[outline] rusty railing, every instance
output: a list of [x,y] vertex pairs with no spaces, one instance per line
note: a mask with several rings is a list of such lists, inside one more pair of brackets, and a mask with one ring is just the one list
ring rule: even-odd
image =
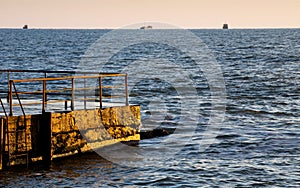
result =
[[[73,76],[51,77],[47,77],[47,74],[52,73],[58,74],[61,73],[74,74],[75,72],[71,71],[41,71],[37,70],[33,71],[29,70],[0,70],[0,72],[8,72],[7,78],[9,79],[8,84],[7,98],[9,109],[9,115],[13,116],[13,106],[20,106],[23,115],[25,115],[24,105],[41,105],[41,111],[44,112],[47,110],[47,104],[62,102],[65,102],[64,109],[66,111],[68,102],[72,102],[70,106],[71,110],[75,110],[75,101],[83,101],[83,108],[86,109],[86,101],[95,101],[99,102],[99,107],[103,108],[103,99],[121,98],[125,98],[124,105],[129,106],[128,93],[128,78],[127,74],[121,73],[107,73],[85,72],[76,72],[76,75],[83,74],[82,76]],[[43,73],[44,77],[39,78],[17,79],[11,79],[11,72],[21,72],[19,73],[28,72]],[[120,88],[124,89],[122,95],[105,95],[102,90],[107,88],[108,89]],[[116,78],[119,77],[124,77],[123,84],[108,85],[103,80],[111,78]],[[34,90],[30,90],[26,88],[22,90],[22,85],[24,88],[24,84],[29,87],[35,84],[40,89]],[[32,97],[35,101],[28,102],[21,97],[21,96],[31,96],[24,99]],[[48,85],[60,85],[59,89],[53,87],[49,88]],[[88,80],[97,86],[88,86],[87,83]],[[60,96],[59,99],[50,98],[49,96]],[[17,104],[13,103],[15,95],[17,99]],[[3,103],[1,103],[3,109],[5,109]],[[74,84],[80,82],[79,86]],[[74,98],[77,96],[84,98]]]

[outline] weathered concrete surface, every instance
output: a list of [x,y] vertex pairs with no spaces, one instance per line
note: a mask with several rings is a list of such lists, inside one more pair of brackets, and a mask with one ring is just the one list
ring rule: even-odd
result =
[[94,149],[98,146],[106,145],[108,143],[113,143],[116,141],[122,141],[139,140],[140,138],[138,132],[141,123],[140,116],[140,106],[126,106],[122,107],[114,107],[102,109],[73,111],[66,113],[51,113],[52,141],[52,149],[53,155],[77,151],[85,151],[90,149]]
[[[125,106],[121,107],[113,107],[102,109],[82,110],[32,115],[25,116],[26,121],[24,121],[24,116],[9,116],[7,124],[2,123],[6,121],[5,117],[0,117],[5,121],[0,121],[1,125],[8,128],[3,133],[8,135],[4,137],[5,145],[4,150],[1,154],[4,160],[5,166],[9,166],[18,164],[22,164],[49,157],[50,161],[53,157],[57,157],[78,152],[84,152],[88,150],[94,149],[121,141],[140,141],[139,129],[141,124],[140,111],[140,106]],[[47,154],[47,146],[50,156],[45,156],[45,151]],[[49,131],[49,141],[47,137]]]
[[4,162],[8,162],[3,166],[9,165],[7,166],[26,163],[29,152],[33,152],[36,148],[36,142],[34,142],[36,136],[36,132],[34,132],[35,128],[34,128],[38,122],[38,116],[32,115],[28,115],[26,116],[14,116],[8,117],[8,120],[4,119],[4,122],[8,122],[3,124],[4,130],[3,134],[4,136],[3,140],[4,144],[4,150],[2,154]]

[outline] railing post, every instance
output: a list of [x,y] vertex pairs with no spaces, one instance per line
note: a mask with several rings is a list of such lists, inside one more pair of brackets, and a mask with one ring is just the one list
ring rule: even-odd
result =
[[13,105],[12,102],[13,104],[12,97],[12,86],[13,82],[11,79],[9,82],[9,101],[10,111],[9,116],[13,116]]
[[68,103],[67,105],[67,100],[65,100],[65,110],[67,110],[68,106],[67,107]]
[[[86,78],[84,78],[84,109],[86,109]],[[85,77],[85,74],[84,75]]]
[[8,78],[7,82],[8,80],[7,84],[8,82],[8,89],[7,102],[9,102],[10,86],[10,71],[8,71],[7,80]]
[[71,80],[72,84],[72,94],[71,98],[72,96],[71,103],[71,108],[72,112],[74,110],[74,106],[75,92],[74,94],[75,90],[74,85],[75,81],[74,80],[74,76]]
[[43,80],[43,94],[42,109],[42,113],[46,112],[45,111],[46,96],[46,80]]
[[[45,92],[45,101],[49,100],[47,98],[47,92]],[[44,72],[44,77],[46,80],[47,76],[47,72]]]
[[3,163],[4,147],[4,139],[5,141],[4,137],[5,139],[4,134],[4,120],[5,119],[1,118],[0,127],[0,170],[4,169],[3,168]]
[[128,76],[126,73],[125,78],[125,90],[126,104],[124,105],[129,106],[129,98],[128,94],[129,96],[128,91]]
[[100,106],[100,110],[102,107],[102,78],[99,74],[99,94]]

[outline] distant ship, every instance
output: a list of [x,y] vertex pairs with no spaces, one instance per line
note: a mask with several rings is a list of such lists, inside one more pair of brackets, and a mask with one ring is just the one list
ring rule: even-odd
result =
[[148,29],[152,29],[152,26],[150,25],[148,26],[144,26],[140,27],[140,29],[144,29],[144,30]]
[[28,29],[28,25],[24,25],[23,28],[24,29]]
[[223,24],[223,29],[229,29],[229,28],[228,24]]

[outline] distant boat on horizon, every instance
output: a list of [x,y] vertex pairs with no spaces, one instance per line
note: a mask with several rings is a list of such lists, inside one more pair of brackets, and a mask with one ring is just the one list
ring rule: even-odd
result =
[[28,25],[24,25],[23,28],[24,29],[28,29]]
[[139,28],[142,29],[144,29],[145,30],[154,28],[150,25],[147,26],[143,26]]
[[223,27],[221,28],[225,29],[229,29],[229,28],[228,24],[223,24]]

